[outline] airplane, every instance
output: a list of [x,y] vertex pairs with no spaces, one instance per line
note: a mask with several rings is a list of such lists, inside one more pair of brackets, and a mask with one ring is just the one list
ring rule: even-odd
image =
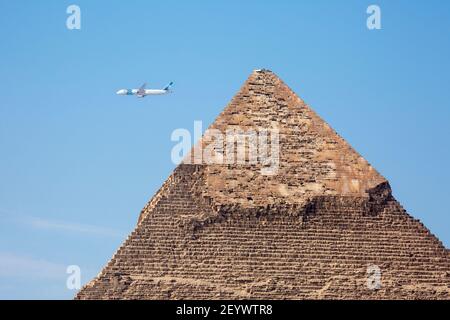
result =
[[117,95],[135,95],[139,98],[143,98],[148,95],[162,95],[167,94],[173,92],[170,90],[174,82],[170,82],[169,84],[162,89],[145,89],[146,85],[146,83],[145,83],[138,89],[121,89],[116,92]]

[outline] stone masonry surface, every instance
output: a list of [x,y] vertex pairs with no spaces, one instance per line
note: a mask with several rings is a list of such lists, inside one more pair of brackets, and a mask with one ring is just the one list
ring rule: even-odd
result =
[[[274,74],[267,70],[259,70],[252,73],[238,93],[210,127],[222,131],[236,126],[244,129],[279,128],[279,169],[276,175],[261,175],[261,164],[180,164],[141,212],[136,227],[98,276],[80,290],[75,299],[450,299],[450,251],[417,220],[411,217],[393,196],[388,181],[382,176]],[[367,286],[367,267],[377,265],[381,272],[380,288],[373,290]],[[194,148],[201,151],[205,146],[202,139]]]

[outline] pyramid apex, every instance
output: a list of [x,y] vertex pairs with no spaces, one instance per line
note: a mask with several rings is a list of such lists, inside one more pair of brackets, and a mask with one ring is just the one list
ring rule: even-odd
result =
[[[289,203],[299,203],[312,196],[325,195],[356,196],[369,196],[370,190],[387,181],[375,169],[342,138],[276,75],[268,69],[256,69],[227,106],[206,131],[215,134],[222,133],[221,146],[215,146],[215,136],[206,135],[196,147],[195,151],[188,155],[186,163],[195,163],[195,155],[207,156],[216,159],[222,159],[222,162],[209,161],[205,174],[209,197],[219,203],[238,203],[250,206],[266,205],[280,202]],[[234,145],[228,146],[225,141],[243,139],[244,159],[238,164],[238,152]],[[257,161],[265,157],[257,155],[252,158],[257,160],[251,162],[248,154],[251,150],[268,150],[266,162]],[[267,143],[267,148],[258,144],[261,138],[263,142],[270,138],[278,143]],[[254,141],[251,149],[249,134],[255,134]],[[237,136],[224,136],[235,131]],[[231,159],[226,164],[224,159]]]

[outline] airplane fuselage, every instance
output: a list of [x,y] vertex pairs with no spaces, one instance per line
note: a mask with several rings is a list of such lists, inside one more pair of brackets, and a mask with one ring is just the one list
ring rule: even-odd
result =
[[170,93],[170,90],[158,89],[149,89],[141,90],[144,92],[139,92],[139,89],[121,89],[121,90],[116,91],[117,95],[134,95],[138,97],[144,97],[150,95],[162,95]]

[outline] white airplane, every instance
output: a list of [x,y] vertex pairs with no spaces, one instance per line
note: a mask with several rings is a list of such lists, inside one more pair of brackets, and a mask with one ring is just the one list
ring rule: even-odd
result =
[[116,92],[117,95],[135,95],[139,98],[143,98],[148,95],[162,95],[166,94],[171,93],[170,89],[174,82],[170,82],[167,86],[162,89],[145,89],[146,85],[145,83],[138,89],[121,89]]

